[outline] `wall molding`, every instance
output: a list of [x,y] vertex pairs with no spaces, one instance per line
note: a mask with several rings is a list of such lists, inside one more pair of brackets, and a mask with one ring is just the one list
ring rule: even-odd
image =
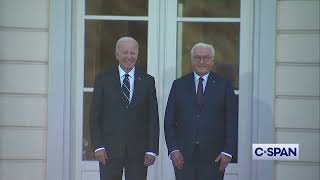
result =
[[70,39],[71,35],[71,0],[56,0],[50,1],[49,29],[49,58],[48,65],[49,69],[48,78],[48,126],[47,149],[47,180],[69,180],[69,173],[70,163],[69,156],[70,120],[70,111],[69,113],[70,105],[70,85],[71,41]]

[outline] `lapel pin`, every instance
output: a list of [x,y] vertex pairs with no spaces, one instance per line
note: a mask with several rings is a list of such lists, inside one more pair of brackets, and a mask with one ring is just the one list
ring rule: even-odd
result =
[[143,80],[139,77],[137,77],[138,80]]

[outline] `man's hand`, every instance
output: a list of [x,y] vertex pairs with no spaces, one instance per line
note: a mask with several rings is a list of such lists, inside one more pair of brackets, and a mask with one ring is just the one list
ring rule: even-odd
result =
[[100,149],[102,150],[99,150],[95,152],[95,157],[101,164],[106,165],[107,158],[108,160],[107,154],[105,149]]
[[154,156],[149,154],[145,154],[144,163],[145,166],[149,166],[153,165],[155,161],[155,157]]
[[215,161],[217,164],[220,160],[220,165],[219,169],[220,171],[224,171],[227,166],[231,161],[231,157],[228,156],[224,154],[220,154],[215,160]]
[[181,170],[183,167],[184,162],[182,153],[179,151],[175,151],[171,153],[170,158],[171,159],[173,164],[177,169]]

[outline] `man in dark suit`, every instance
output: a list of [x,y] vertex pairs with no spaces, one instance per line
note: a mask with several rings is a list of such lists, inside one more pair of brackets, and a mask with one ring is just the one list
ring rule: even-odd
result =
[[177,180],[222,180],[224,175],[224,171],[226,167],[231,160],[236,148],[236,124],[237,118],[236,101],[231,82],[210,71],[214,64],[214,57],[215,53],[214,49],[210,44],[198,43],[191,49],[191,60],[193,72],[173,82],[167,104],[165,115],[165,136],[170,158],[174,166],[175,174]]
[[129,37],[124,37],[119,39],[116,45],[116,57],[119,62],[119,66],[108,72],[98,75],[95,82],[92,101],[92,107],[90,117],[90,128],[93,147],[95,150],[95,158],[99,160],[101,180],[121,180],[124,168],[126,180],[141,180],[146,179],[147,171],[147,167],[153,164],[159,148],[159,127],[158,110],[154,77],[140,71],[134,67],[138,57],[138,45],[137,41]]

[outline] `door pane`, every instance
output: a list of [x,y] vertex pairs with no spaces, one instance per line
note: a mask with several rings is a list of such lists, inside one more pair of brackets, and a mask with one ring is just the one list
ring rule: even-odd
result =
[[213,71],[214,71],[228,79],[231,80],[235,89],[238,89],[239,85],[239,46],[240,23],[190,23],[178,22],[177,59],[177,77],[180,77],[188,73],[192,72],[191,61],[191,56],[190,51],[194,44],[201,42],[213,45],[215,49],[215,63]]
[[232,17],[239,18],[240,16],[240,0],[178,0],[178,17]]
[[86,0],[86,15],[110,15],[129,16],[148,16],[148,0]]
[[[139,45],[139,53],[138,60],[136,64],[137,68],[144,72],[147,72],[147,22],[131,21],[108,21],[90,20],[86,20],[85,27],[85,46],[84,79],[84,87],[87,88],[93,87],[96,74],[107,70],[113,67],[118,65],[118,61],[115,57],[115,47],[117,40],[121,37],[125,36],[129,36],[134,38],[138,41]],[[91,105],[91,100],[92,92],[84,92],[83,97],[83,127],[82,160],[93,160],[93,151],[91,145],[89,122],[89,116]]]
[[92,93],[84,93],[83,98],[83,134],[82,153],[82,159],[85,160],[94,160],[94,156],[92,147],[91,142],[90,135],[89,120],[89,116],[91,105],[91,103]]
[[100,72],[102,72],[114,66],[118,66],[118,62],[115,56],[115,46],[118,39],[123,36],[128,36],[132,37],[138,41],[139,45],[139,56],[136,66],[141,70],[145,72],[147,71],[147,22],[141,21],[106,21],[90,20],[86,20],[85,27],[85,61],[84,68],[85,72],[84,81],[84,87],[93,87],[95,75]]

